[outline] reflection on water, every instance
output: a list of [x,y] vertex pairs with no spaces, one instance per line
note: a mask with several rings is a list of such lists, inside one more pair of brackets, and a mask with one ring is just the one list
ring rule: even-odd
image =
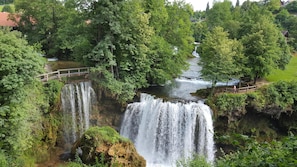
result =
[[[189,64],[190,65],[188,70],[183,72],[183,74],[179,77],[168,83],[163,86],[152,86],[142,91],[148,93],[153,94],[159,97],[166,99],[166,98],[179,100],[194,101],[195,101],[202,99],[196,96],[192,96],[191,93],[195,93],[197,90],[211,87],[211,82],[205,81],[201,79],[201,75],[200,73],[201,67],[197,65],[198,61],[199,61],[199,57],[195,57],[188,60]],[[231,80],[228,82],[218,82],[217,85],[218,86],[234,85],[239,81],[235,80]]]

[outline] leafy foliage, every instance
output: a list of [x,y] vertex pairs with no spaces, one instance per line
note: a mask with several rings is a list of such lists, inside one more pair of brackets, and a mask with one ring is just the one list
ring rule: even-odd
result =
[[[239,44],[243,46],[242,50],[238,49],[237,55],[243,55],[232,58],[237,67],[241,68],[238,73],[238,77],[244,76],[254,80],[255,83],[257,79],[267,76],[274,69],[284,69],[291,59],[290,49],[288,45],[289,44],[293,46],[296,45],[294,41],[295,33],[295,29],[293,28],[295,24],[293,20],[297,18],[293,16],[289,17],[286,13],[277,14],[277,20],[283,25],[287,25],[290,34],[288,39],[285,39],[281,32],[281,30],[275,23],[276,21],[272,12],[279,12],[280,2],[276,0],[266,1],[262,3],[246,1],[240,6],[232,7],[232,3],[229,1],[219,2],[215,2],[212,9],[206,12],[206,19],[200,22],[195,23],[192,25],[198,25],[193,27],[195,34],[195,38],[200,41],[208,32],[213,32],[216,26],[222,27],[224,31],[228,32],[227,39],[237,39]],[[222,41],[221,36],[215,35],[213,41]],[[230,71],[231,66],[226,65],[222,69],[222,71]],[[214,42],[207,44],[218,48],[216,42]],[[203,41],[200,50],[203,50],[205,41]],[[293,19],[289,22],[284,21],[289,18]],[[219,66],[219,61],[214,64]],[[204,67],[202,68],[209,69],[208,67]]]
[[245,94],[231,94],[223,93],[225,94],[221,94],[216,97],[216,102],[215,104],[220,112],[230,112],[238,110],[245,110],[246,101],[247,97]]
[[26,84],[30,84],[41,71],[43,71],[43,61],[39,54],[35,51],[33,47],[29,46],[25,40],[21,38],[21,34],[18,32],[9,32],[9,30],[0,30],[0,46],[1,44],[0,53],[0,97],[0,106],[12,100],[19,99],[23,96],[21,93],[22,89]]
[[266,102],[268,106],[273,106],[280,107],[281,111],[292,110],[294,110],[294,106],[297,100],[297,85],[296,81],[287,82],[283,81],[279,81],[279,82],[274,83],[265,89],[263,91],[263,95],[264,93],[267,102]]
[[2,8],[2,12],[4,12],[13,13],[14,12],[11,6],[12,5],[6,5]]
[[44,89],[44,93],[47,97],[48,101],[47,99],[49,105],[52,106],[53,106],[59,102],[60,100],[60,96],[61,90],[63,86],[63,83],[60,82],[56,80],[51,80],[46,83],[45,82]]
[[60,25],[66,17],[63,12],[65,11],[63,5],[62,1],[52,0],[39,0],[33,1],[19,0],[14,1],[16,13],[23,13],[20,16],[20,21],[16,23],[18,23],[18,27],[21,32],[26,35],[28,40],[30,44],[40,43],[47,56],[53,57],[65,53],[65,50],[60,50],[59,47],[61,44],[57,38],[57,32]]
[[247,146],[247,148],[231,154],[225,156],[216,161],[216,166],[220,167],[239,166],[245,167],[252,166],[293,166],[297,164],[296,154],[297,142],[296,137],[292,136],[287,138],[282,142],[278,141],[274,141],[270,143],[261,143],[253,142]]
[[7,158],[3,150],[0,150],[0,166],[4,166],[2,167],[7,166],[8,166]]
[[[113,128],[106,126],[104,127],[92,127],[87,130],[84,134],[84,137],[88,140],[94,140],[98,143],[94,143],[94,146],[98,146],[101,144],[99,143],[105,141],[115,144],[113,143],[117,143],[121,141],[128,141],[128,139],[121,137]],[[97,139],[96,137],[97,135],[100,136],[100,139]]]
[[212,32],[208,33],[202,43],[200,47],[201,48],[200,53],[200,61],[199,63],[202,67],[201,74],[204,79],[212,82],[212,86],[213,88],[218,81],[227,81],[231,78],[236,78],[240,76],[239,71],[241,70],[240,66],[237,66],[237,62],[235,60],[240,60],[242,55],[241,53],[242,45],[236,40],[228,39],[228,33],[224,32],[223,28],[219,27],[215,27]]
[[211,167],[212,165],[206,161],[205,157],[197,155],[194,155],[194,157],[183,160],[178,161],[177,163],[177,167],[199,167],[197,166],[202,167]]
[[0,0],[0,5],[5,4],[10,4],[14,2],[14,0]]
[[218,27],[216,26],[226,27],[229,19],[230,21],[232,18],[231,10],[232,4],[232,2],[230,1],[224,1],[222,2],[216,2],[214,3],[212,8],[208,11],[206,16],[208,25],[211,28]]
[[290,3],[285,6],[285,7],[289,12],[296,13],[297,11],[297,2],[295,1],[294,1]]
[[27,45],[29,44],[25,40],[21,38],[21,33],[7,30],[0,30],[0,58],[1,56],[0,63],[0,108],[0,149],[5,150],[9,158],[8,162],[12,167],[15,162],[19,166],[24,166],[28,159],[23,159],[24,153],[34,145],[36,141],[40,141],[42,137],[41,113],[47,111],[47,105],[44,99],[42,88],[42,84],[36,80],[37,74],[43,71],[43,61],[37,52],[34,47]]
[[[283,39],[279,31],[273,23],[266,18],[262,17],[257,23],[252,25],[250,33],[242,37],[242,42],[245,47],[244,52],[248,60],[246,65],[250,72],[246,74],[254,78],[254,83],[259,77],[263,77],[269,74],[273,68],[283,68],[286,63],[287,65],[289,60],[291,56],[285,43],[281,48],[279,40]],[[282,61],[283,58],[286,61]]]

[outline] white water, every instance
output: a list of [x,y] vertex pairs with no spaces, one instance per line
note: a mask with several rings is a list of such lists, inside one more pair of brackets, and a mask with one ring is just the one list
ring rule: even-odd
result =
[[197,153],[206,157],[209,163],[214,161],[214,153],[213,128],[210,108],[201,102],[180,103],[163,102],[162,99],[156,99],[152,96],[147,94],[141,94],[141,101],[134,103],[128,105],[125,114],[120,132],[122,136],[126,137],[132,140],[134,143],[138,152],[146,159],[148,167],[156,167],[175,166],[177,160],[187,157],[191,157],[193,153]]
[[69,144],[73,143],[82,135],[85,130],[89,128],[90,124],[90,120],[89,116],[91,111],[91,105],[95,98],[95,93],[91,86],[91,82],[79,82],[81,83],[73,84],[68,84],[63,87],[61,94],[62,105],[63,115],[63,125],[65,142]]

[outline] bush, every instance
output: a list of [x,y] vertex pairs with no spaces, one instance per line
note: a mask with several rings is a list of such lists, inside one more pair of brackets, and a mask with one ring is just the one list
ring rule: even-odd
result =
[[255,92],[251,92],[247,94],[247,105],[254,108],[255,109],[260,112],[265,106],[266,102],[265,98],[263,94],[257,91]]
[[14,13],[14,12],[11,6],[10,5],[6,5],[2,8],[2,12]]
[[56,80],[51,80],[47,82],[44,86],[44,92],[48,101],[50,106],[52,107],[56,105],[60,100],[60,96],[61,90],[64,85],[63,83]]
[[268,86],[266,89],[262,90],[262,92],[265,96],[266,101],[268,106],[272,106],[279,107],[283,110],[291,110],[293,106],[292,106],[297,100],[297,82],[295,81],[286,82],[284,81],[279,81]]
[[240,94],[222,93],[224,94],[220,94],[216,97],[215,104],[216,106],[219,111],[224,112],[238,110],[242,111],[245,110],[246,101],[247,97],[245,94]]
[[189,158],[184,160],[181,160],[177,162],[177,167],[211,167],[212,165],[206,161],[205,157],[198,155],[194,155],[194,157],[193,158]]
[[216,161],[216,167],[223,167],[238,166],[242,167],[259,166],[268,166],[272,167],[281,166],[296,166],[297,162],[297,138],[293,136],[285,138],[283,141],[274,141],[270,143],[265,142],[260,144],[261,143],[254,142],[250,144],[244,149],[240,151],[227,155],[221,158]]
[[0,150],[0,166],[3,167],[8,166],[7,158],[3,150]]

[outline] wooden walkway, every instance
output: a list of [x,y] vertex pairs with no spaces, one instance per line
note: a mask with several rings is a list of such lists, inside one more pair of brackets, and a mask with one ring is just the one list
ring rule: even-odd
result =
[[226,87],[225,92],[240,93],[245,92],[252,91],[257,89],[257,86],[256,85],[252,86],[242,87],[236,88],[236,92],[233,87],[231,88],[227,88]]
[[63,77],[67,77],[78,76],[86,75],[90,73],[90,68],[88,67],[81,67],[83,68],[78,68],[64,69],[60,69],[56,71],[51,72],[43,74],[37,76],[42,82],[46,82],[50,80],[56,79],[60,79],[59,80]]

